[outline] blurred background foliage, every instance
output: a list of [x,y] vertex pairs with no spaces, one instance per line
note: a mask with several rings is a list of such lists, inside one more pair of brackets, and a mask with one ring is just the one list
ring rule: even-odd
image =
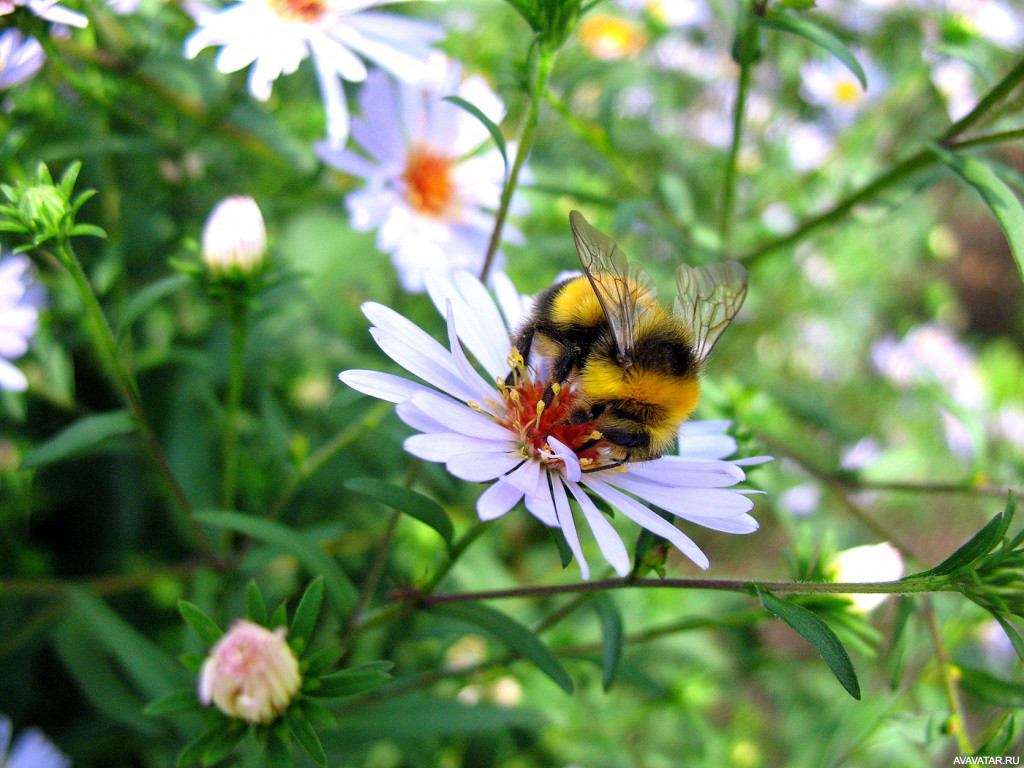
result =
[[[711,557],[710,577],[766,580],[816,576],[835,551],[887,539],[900,547],[911,572],[939,562],[1004,506],[1003,487],[1019,487],[1024,466],[1024,301],[1019,271],[997,221],[978,195],[937,161],[788,243],[782,239],[944,133],[957,97],[975,101],[1020,62],[1024,15],[1003,5],[1019,34],[1008,43],[969,14],[997,2],[928,3],[837,0],[797,11],[850,45],[867,71],[869,88],[855,98],[833,83],[831,101],[812,91],[810,66],[834,68],[832,54],[796,35],[764,28],[750,82],[727,241],[723,240],[722,203],[739,66],[729,55],[745,4],[698,0],[690,3],[598,3],[559,53],[520,194],[529,209],[513,218],[524,242],[503,247],[505,268],[524,294],[539,291],[576,263],[566,220],[579,207],[666,287],[677,260],[706,261],[725,253],[745,261],[751,276],[749,299],[710,363],[698,417],[731,419],[744,455],[772,454],[776,461],[750,470],[761,530],[744,537],[688,530]],[[259,297],[245,361],[238,509],[274,515],[324,547],[357,582],[373,559],[389,513],[344,485],[361,476],[402,484],[412,461],[400,446],[408,431],[390,411],[338,384],[340,369],[385,367],[358,306],[371,299],[394,307],[441,338],[444,328],[425,296],[405,294],[371,233],[353,231],[342,199],[358,182],[321,164],[311,148],[325,130],[311,67],[279,79],[269,102],[256,103],[245,90],[246,73],[218,74],[209,52],[187,61],[180,48],[194,24],[180,4],[145,0],[129,15],[95,0],[82,0],[91,24],[65,38],[46,37],[47,63],[33,79],[0,92],[0,176],[10,184],[44,161],[57,173],[76,159],[84,162],[77,188],[99,190],[79,216],[109,233],[75,245],[114,328],[141,292],[196,262],[202,223],[218,199],[238,193],[255,197],[268,224],[273,282]],[[417,614],[361,635],[347,661],[392,660],[394,681],[374,695],[337,706],[339,727],[322,733],[331,766],[556,768],[948,765],[956,751],[944,678],[961,665],[1012,682],[1013,689],[958,686],[966,731],[976,747],[1023,702],[1020,663],[987,614],[956,595],[890,599],[869,615],[854,614],[842,599],[816,602],[851,649],[864,692],[861,702],[845,696],[822,661],[801,639],[743,595],[683,590],[620,590],[600,597],[615,604],[629,639],[614,687],[602,688],[600,612],[588,601],[542,634],[577,683],[573,695],[458,620]],[[225,624],[244,611],[244,586],[255,577],[271,604],[296,598],[309,577],[289,553],[255,542],[231,571],[212,575],[174,527],[137,439],[113,435],[81,455],[30,470],[22,457],[84,416],[121,407],[83,332],[81,299],[59,271],[39,270],[48,298],[32,348],[18,364],[30,381],[25,394],[1,393],[0,709],[19,726],[39,726],[79,766],[171,766],[186,733],[140,711],[168,682],[192,684],[174,658],[183,650],[200,651],[174,607],[185,596]],[[119,337],[171,465],[196,509],[216,509],[230,331],[223,307],[196,283],[183,281],[134,319]],[[493,0],[448,0],[401,10],[445,25],[444,51],[487,78],[508,107],[504,133],[513,138],[525,109],[530,30],[510,7]],[[518,511],[491,528],[454,567],[448,592],[570,581],[542,524]],[[402,518],[376,601],[431,571],[444,560],[438,535],[414,520]],[[431,463],[420,468],[415,488],[441,502],[460,532],[473,523],[476,490]],[[1020,193],[1024,156],[1019,137],[974,151]],[[964,137],[1021,128],[1020,88]],[[497,605],[533,627],[571,600],[552,596]],[[937,83],[937,67],[965,61],[967,95]],[[317,635],[327,643],[346,618],[327,613]],[[2,20],[42,35],[22,7]],[[671,576],[696,573],[676,552],[666,566]],[[613,26],[612,44],[590,25],[598,16]]]

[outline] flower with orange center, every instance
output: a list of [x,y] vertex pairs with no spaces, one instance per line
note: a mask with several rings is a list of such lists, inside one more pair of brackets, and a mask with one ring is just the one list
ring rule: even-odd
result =
[[367,60],[400,79],[421,85],[432,74],[426,65],[431,45],[442,37],[442,31],[432,24],[367,10],[387,0],[358,0],[342,3],[325,0],[241,0],[223,9],[212,8],[194,0],[185,5],[199,26],[185,41],[185,55],[192,59],[208,46],[222,46],[215,63],[221,72],[232,72],[251,66],[248,89],[255,98],[264,101],[270,97],[274,81],[281,75],[294,73],[305,58],[312,58],[326,113],[328,138],[336,145],[343,146],[349,135],[350,120],[342,81],[361,82],[367,77]]
[[[483,78],[474,75],[463,79],[460,65],[440,57],[430,63],[436,74],[436,85],[426,90],[397,84],[379,73],[371,73],[359,96],[362,116],[353,121],[352,134],[361,151],[344,149],[326,141],[316,146],[322,160],[340,170],[367,180],[365,186],[345,198],[353,227],[360,231],[377,230],[377,248],[393,257],[403,288],[410,291],[423,291],[425,271],[480,270],[494,221],[493,212],[498,207],[505,171],[503,158],[496,148],[480,151],[491,136],[477,118],[442,97],[455,93],[478,108],[496,124],[501,121],[505,109]],[[506,226],[506,237],[517,238],[518,232]],[[522,210],[513,200],[513,213]]]
[[[590,527],[600,551],[621,576],[630,571],[630,558],[619,534],[593,501],[595,496],[641,526],[666,539],[702,568],[709,566],[706,557],[691,539],[648,505],[709,528],[732,533],[749,533],[758,525],[748,513],[753,504],[744,492],[728,488],[745,479],[741,465],[764,460],[724,461],[735,449],[734,441],[721,433],[725,423],[693,422],[683,426],[679,455],[623,465],[616,460],[616,446],[602,440],[600,420],[573,425],[567,419],[576,409],[575,382],[552,386],[548,376],[550,361],[542,357],[523,362],[512,349],[510,330],[523,319],[523,303],[505,276],[495,275],[498,303],[475,277],[463,271],[448,277],[428,272],[425,288],[447,322],[448,348],[404,317],[383,305],[367,302],[362,310],[373,325],[370,334],[388,356],[427,384],[391,374],[366,370],[346,370],[340,380],[358,391],[396,403],[396,414],[418,433],[406,439],[405,450],[423,460],[444,463],[449,473],[466,481],[488,484],[477,502],[477,513],[484,521],[502,516],[523,500],[527,510],[547,526],[560,528],[586,579],[590,572],[577,529],[570,497]],[[504,383],[513,365],[523,373],[515,387]],[[483,376],[469,361],[467,349],[487,374]]]
[[596,58],[609,61],[621,59],[635,54],[641,50],[646,43],[646,35],[625,19],[607,14],[594,14],[585,18],[579,27],[579,39],[590,54]]
[[862,53],[857,57],[866,76],[867,87],[863,86],[857,76],[840,61],[833,59],[822,61],[810,60],[801,67],[801,91],[807,100],[828,109],[831,117],[838,122],[849,121],[882,92],[887,86],[885,75]]

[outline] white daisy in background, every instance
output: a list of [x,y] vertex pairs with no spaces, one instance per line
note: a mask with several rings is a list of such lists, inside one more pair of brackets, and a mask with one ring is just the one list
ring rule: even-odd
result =
[[[833,556],[825,566],[826,575],[834,582],[845,583],[883,582],[900,580],[904,573],[904,564],[900,553],[889,541],[874,545],[863,545],[842,551]],[[889,595],[882,593],[875,594],[861,593],[842,595],[853,603],[853,611],[867,613],[881,605]]]
[[[381,73],[371,73],[360,94],[361,117],[353,120],[352,135],[362,151],[344,150],[327,140],[317,146],[318,155],[330,166],[367,180],[365,186],[345,198],[353,227],[360,231],[377,230],[377,247],[391,255],[404,288],[409,291],[423,291],[425,273],[430,270],[450,272],[460,269],[479,272],[487,248],[504,180],[504,162],[498,149],[480,150],[491,137],[481,122],[460,107],[441,99],[454,94],[471,103],[496,124],[504,117],[504,106],[481,76],[462,77],[461,65],[438,57],[432,69],[441,74],[430,89],[395,83]],[[515,240],[519,234],[506,227],[506,239]]]
[[[737,448],[734,439],[722,433],[728,422],[689,422],[681,430],[679,455],[616,467],[611,459],[615,447],[600,440],[599,423],[567,424],[577,396],[573,381],[562,387],[546,407],[539,407],[548,383],[544,374],[547,360],[531,360],[527,376],[516,386],[504,385],[511,366],[510,319],[476,278],[464,271],[448,278],[432,272],[425,280],[431,299],[447,321],[449,349],[404,317],[380,304],[366,303],[362,311],[374,325],[370,331],[383,352],[427,385],[394,374],[352,369],[339,374],[342,381],[358,391],[396,403],[397,416],[419,432],[405,440],[405,449],[422,460],[444,463],[450,473],[463,480],[488,484],[475,506],[482,520],[498,519],[520,502],[545,525],[560,528],[586,579],[589,575],[569,499],[574,499],[605,558],[621,576],[630,571],[630,556],[617,532],[592,499],[595,495],[630,520],[669,541],[703,569],[709,560],[691,539],[646,504],[702,526],[732,534],[756,531],[758,524],[748,513],[753,504],[744,491],[728,488],[746,479],[742,466],[768,459],[723,460]],[[499,303],[518,315],[522,304],[499,297]],[[486,372],[486,379],[470,363],[463,346]]]
[[12,724],[9,718],[0,716],[0,766],[7,768],[70,768],[71,761],[37,729],[31,728],[23,731],[11,745]]
[[958,59],[942,59],[933,64],[930,73],[933,84],[944,100],[951,119],[955,121],[967,114],[977,104],[978,98],[974,82],[974,76],[973,67],[965,61]]
[[8,88],[26,81],[33,77],[41,68],[45,60],[45,55],[41,46],[35,38],[24,36],[18,29],[12,28],[0,33],[0,90]]
[[77,27],[85,27],[89,24],[87,17],[62,6],[54,0],[0,0],[0,17],[13,12],[16,7],[25,7],[37,16],[53,23],[58,24]]
[[312,57],[327,115],[327,134],[341,146],[349,134],[349,116],[342,81],[361,82],[367,77],[366,59],[403,80],[421,83],[427,71],[425,64],[431,45],[443,37],[442,29],[429,23],[366,10],[385,0],[242,0],[222,9],[215,9],[194,1],[186,6],[199,27],[185,40],[185,55],[191,59],[208,46],[222,46],[216,60],[217,68],[223,72],[233,72],[251,65],[249,87],[251,94],[260,101],[268,99],[277,76],[293,73],[305,58]]
[[825,109],[831,118],[838,123],[845,124],[854,119],[860,111],[878,97],[887,87],[887,80],[884,75],[864,53],[857,53],[857,59],[866,74],[867,89],[863,88],[856,76],[840,60],[833,58],[807,60],[800,68],[801,92],[806,100]]
[[1009,4],[998,0],[948,0],[946,10],[960,27],[980,36],[1000,46],[1019,50],[1024,39],[1024,16],[1012,6],[1020,3]]
[[0,258],[0,388],[12,391],[24,391],[28,384],[23,373],[11,362],[24,355],[37,328],[40,300],[38,288],[31,281],[31,263],[25,255],[13,255]]

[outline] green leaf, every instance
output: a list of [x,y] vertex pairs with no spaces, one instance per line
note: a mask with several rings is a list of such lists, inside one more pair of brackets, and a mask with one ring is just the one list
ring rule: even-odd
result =
[[622,618],[612,598],[607,593],[596,593],[593,603],[601,624],[602,644],[602,682],[604,691],[610,690],[618,671],[619,664],[621,660],[624,638]]
[[414,491],[380,482],[371,478],[357,478],[346,481],[345,487],[351,491],[380,502],[393,509],[407,514],[434,529],[445,541],[450,549],[453,538],[453,526],[446,512],[436,501]]
[[179,612],[203,643],[210,647],[216,643],[224,633],[222,629],[208,616],[195,605],[181,598],[178,602]]
[[966,667],[958,667],[960,674],[960,683],[963,688],[985,702],[1006,708],[1024,708],[1024,682],[1007,681],[996,677],[982,670]]
[[317,576],[308,586],[300,600],[288,632],[288,641],[297,654],[301,653],[315,628],[320,612],[324,595],[324,580],[322,576]]
[[54,437],[26,454],[21,463],[21,469],[35,469],[62,460],[87,453],[102,441],[109,438],[134,432],[136,428],[135,420],[128,411],[116,411],[86,416],[65,429]]
[[916,603],[906,595],[899,595],[896,600],[896,617],[894,621],[893,634],[887,660],[887,671],[890,687],[893,691],[897,690],[902,676],[904,659],[907,647],[913,647],[913,630],[910,619],[916,612]]
[[329,646],[311,654],[302,661],[303,675],[319,675],[334,666],[344,653],[343,649],[339,646]]
[[539,639],[537,635],[521,623],[501,612],[479,603],[453,603],[434,606],[433,611],[471,624],[489,633],[532,662],[552,679],[567,693],[572,693],[573,689],[572,679],[552,651]]
[[968,183],[976,189],[994,213],[1003,230],[1018,267],[1019,273],[1024,277],[1024,207],[1012,189],[986,164],[974,158],[952,153],[934,144],[931,149],[942,161],[956,172]]
[[846,650],[836,635],[821,618],[805,608],[780,599],[758,588],[757,592],[763,606],[785,622],[811,645],[822,657],[845,689],[856,699],[861,699],[859,684],[854,667]]
[[202,765],[210,766],[222,761],[234,750],[244,735],[244,731],[231,729],[214,731],[206,742],[202,751],[201,759]]
[[1018,630],[1007,618],[993,613],[994,617],[1007,635],[1019,659],[1024,660],[1024,638]]
[[769,9],[765,15],[759,18],[760,25],[779,31],[786,32],[800,36],[824,49],[835,56],[856,76],[862,87],[866,90],[868,86],[866,73],[846,44],[827,29],[805,17],[784,9]]
[[557,549],[562,567],[566,568],[573,562],[574,556],[569,546],[561,529],[557,527],[547,527],[548,532]]
[[327,766],[327,757],[319,738],[309,722],[296,715],[288,715],[287,722],[291,733],[313,760],[319,765]]
[[975,752],[975,756],[990,756],[995,757],[1006,755],[1015,741],[1017,729],[1015,716],[1008,713],[996,721],[995,727],[991,729],[991,735]]
[[191,687],[169,692],[148,703],[142,710],[143,714],[152,717],[158,717],[170,714],[201,709],[203,705],[198,701],[196,690]]
[[460,97],[455,95],[445,96],[443,100],[453,103],[466,111],[482,123],[489,133],[494,141],[503,159],[506,174],[507,174],[509,165],[505,140],[498,126],[477,107],[471,103]]
[[390,661],[378,661],[333,673],[310,681],[308,693],[313,696],[324,698],[338,698],[354,695],[375,689],[390,679],[389,671],[393,665]]
[[928,576],[937,576],[949,574],[964,567],[969,566],[988,553],[1000,540],[1005,530],[1008,520],[1004,511],[995,516],[967,542],[955,551],[942,562],[930,569],[904,578],[904,580]]
[[298,700],[297,704],[303,716],[314,728],[318,727],[323,728],[333,728],[337,723],[334,716],[323,704],[309,697],[304,697]]
[[253,622],[261,625],[266,626],[268,618],[266,605],[260,589],[255,580],[252,580],[247,587],[246,594],[246,614],[248,619]]
[[199,522],[245,534],[277,546],[296,557],[311,573],[324,576],[326,590],[336,611],[342,616],[347,615],[355,604],[358,594],[356,587],[335,560],[314,543],[299,533],[279,523],[231,511],[202,511],[194,515]]
[[187,275],[175,274],[161,279],[147,286],[134,295],[126,305],[120,315],[117,337],[121,338],[138,318],[163,299],[179,290],[193,281]]

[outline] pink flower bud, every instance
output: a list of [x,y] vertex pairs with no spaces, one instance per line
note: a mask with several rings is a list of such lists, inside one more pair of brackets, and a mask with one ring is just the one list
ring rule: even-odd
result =
[[238,620],[211,650],[201,669],[198,692],[200,701],[205,705],[214,704],[225,714],[254,723],[269,723],[285,710],[298,692],[301,684],[298,661],[285,640],[286,630],[283,626],[273,631],[246,620]]
[[223,199],[213,210],[205,223],[202,238],[202,253],[205,264],[213,275],[247,275],[256,272],[263,263],[266,249],[266,230],[259,207],[251,197],[234,196]]

